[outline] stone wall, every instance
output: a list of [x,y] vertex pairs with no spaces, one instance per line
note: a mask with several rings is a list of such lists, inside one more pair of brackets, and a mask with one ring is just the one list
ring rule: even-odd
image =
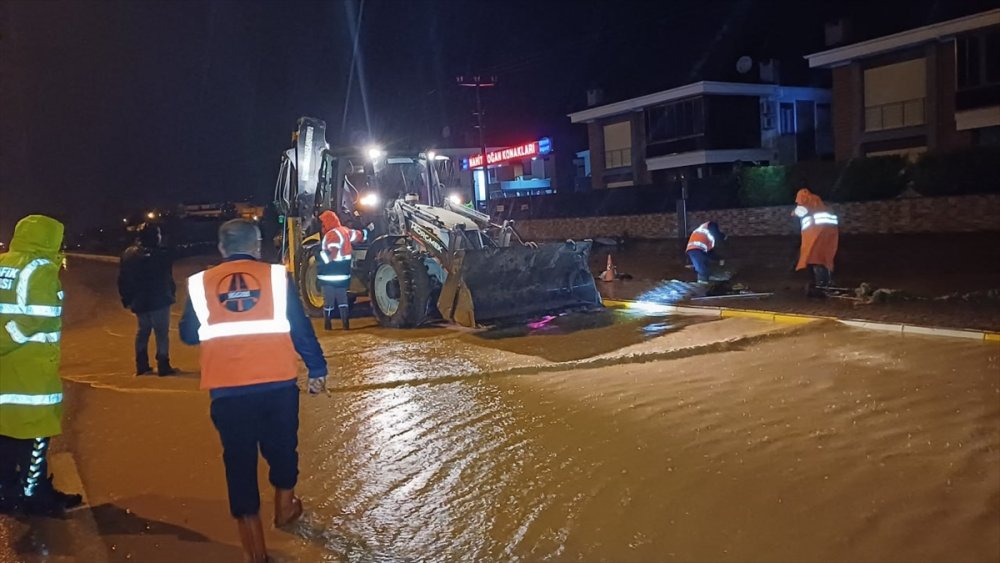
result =
[[[832,206],[839,217],[842,234],[944,233],[1000,230],[1000,194],[931,198],[916,198],[837,204]],[[677,238],[677,219],[674,213],[658,214],[526,220],[516,222],[518,229],[527,240],[554,240],[625,236],[644,239]],[[694,211],[688,214],[689,229],[709,220],[717,221],[726,234],[737,236],[797,235],[799,231],[798,220],[790,216],[792,206]]]

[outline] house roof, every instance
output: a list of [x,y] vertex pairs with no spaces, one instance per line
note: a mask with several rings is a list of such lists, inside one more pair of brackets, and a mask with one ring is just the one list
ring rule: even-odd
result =
[[587,122],[602,118],[639,110],[643,108],[670,101],[698,95],[711,94],[720,95],[765,96],[807,94],[813,98],[829,97],[829,90],[818,88],[783,86],[771,84],[701,81],[646,95],[567,114],[573,123]]
[[818,68],[840,66],[854,60],[914,46],[931,41],[947,39],[957,34],[1000,24],[1000,9],[995,9],[942,22],[924,26],[804,56],[809,62],[810,68]]

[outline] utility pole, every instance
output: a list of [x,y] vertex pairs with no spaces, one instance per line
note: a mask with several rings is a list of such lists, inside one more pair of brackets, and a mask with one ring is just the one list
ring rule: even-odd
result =
[[[487,77],[477,74],[469,77],[459,75],[456,79],[459,86],[475,88],[476,100],[476,108],[477,126],[479,134],[479,142],[482,158],[483,182],[487,184],[487,173],[486,150],[484,131],[484,114],[482,108],[480,89],[485,88],[495,87],[498,79],[495,75]],[[486,188],[484,185],[484,193]]]

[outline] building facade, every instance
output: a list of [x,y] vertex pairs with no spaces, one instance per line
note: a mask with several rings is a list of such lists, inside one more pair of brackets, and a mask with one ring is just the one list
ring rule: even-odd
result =
[[839,161],[855,157],[900,154],[913,158],[925,152],[944,152],[980,145],[1000,145],[1000,8],[808,55],[809,67],[831,69],[833,81],[833,123],[835,154]]
[[648,95],[590,108],[569,115],[572,122],[586,124],[588,128],[589,164],[592,189],[599,189],[651,184],[674,180],[681,174],[698,178],[719,173],[730,173],[735,163],[758,164],[785,164],[832,155],[830,91],[822,88],[784,86],[769,84],[702,81]]

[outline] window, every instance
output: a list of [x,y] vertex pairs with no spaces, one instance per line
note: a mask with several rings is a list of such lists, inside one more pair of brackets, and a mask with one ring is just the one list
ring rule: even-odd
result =
[[603,127],[605,150],[605,169],[628,167],[632,166],[631,152],[632,154],[631,121],[623,121],[606,125]]
[[703,104],[701,98],[692,98],[650,108],[647,111],[648,138],[650,142],[660,142],[700,135],[704,134],[704,125]]
[[925,59],[920,58],[894,64],[871,68],[864,71],[865,131],[874,131],[921,125],[925,123],[924,102],[926,95],[926,68]]
[[794,105],[789,102],[782,102],[779,107],[780,134],[785,135],[795,134],[795,116]]
[[981,34],[962,37],[957,40],[956,66],[958,89],[964,89],[976,88],[1000,83],[1000,30]]

